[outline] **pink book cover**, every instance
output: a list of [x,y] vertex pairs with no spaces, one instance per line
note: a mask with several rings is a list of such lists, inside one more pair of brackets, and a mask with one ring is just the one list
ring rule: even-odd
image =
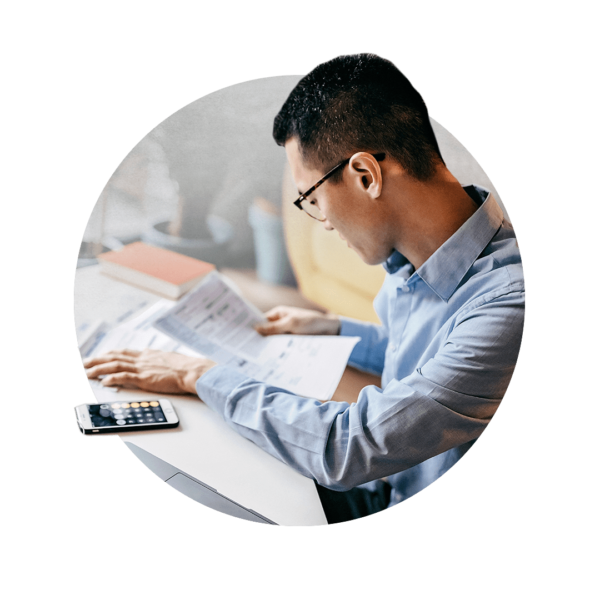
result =
[[142,242],[134,242],[117,251],[112,251],[100,254],[98,260],[112,263],[132,269],[175,285],[181,285],[188,281],[214,270],[214,265],[168,250],[148,245]]

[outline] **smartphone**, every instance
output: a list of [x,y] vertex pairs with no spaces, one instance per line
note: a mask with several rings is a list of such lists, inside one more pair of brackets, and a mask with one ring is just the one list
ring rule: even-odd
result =
[[123,401],[115,401],[110,403],[96,404],[83,404],[75,407],[78,425],[83,434],[114,433],[154,429],[174,428],[180,423],[171,402],[167,399],[158,399],[129,402]]

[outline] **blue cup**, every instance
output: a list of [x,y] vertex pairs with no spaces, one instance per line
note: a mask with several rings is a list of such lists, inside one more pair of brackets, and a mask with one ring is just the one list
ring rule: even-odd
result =
[[251,205],[248,212],[249,222],[253,231],[255,252],[258,278],[271,284],[295,286],[296,284],[293,272],[287,253],[282,220],[280,216],[268,212],[255,205]]

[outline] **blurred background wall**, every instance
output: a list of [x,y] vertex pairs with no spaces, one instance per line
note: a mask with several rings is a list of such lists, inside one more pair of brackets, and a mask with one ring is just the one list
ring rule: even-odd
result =
[[[273,119],[301,76],[282,76],[249,81],[220,90],[190,104],[163,121],[138,143],[120,164],[100,195],[84,233],[79,265],[91,264],[98,252],[140,239],[203,259],[222,267],[253,268],[256,264],[254,239],[264,229],[263,237],[271,234],[267,230],[278,218],[281,200],[282,179],[286,158],[284,149],[276,145],[272,138]],[[500,201],[497,192],[479,165],[462,144],[438,123],[431,120],[442,152],[448,166],[461,183],[475,183],[491,189]],[[253,226],[249,220],[249,209],[254,205]],[[281,283],[290,283],[290,279],[282,275]],[[284,255],[285,249],[282,238],[279,245]],[[280,228],[272,234],[283,237]]]
[[[83,242],[96,239],[103,223],[109,245],[129,240],[162,219],[179,225],[179,232],[188,235],[194,220],[182,211],[178,186],[158,134],[164,120],[181,109],[190,112],[197,99],[213,97],[216,111],[220,89],[227,88],[249,105],[234,110],[221,103],[219,115],[230,114],[231,122],[227,160],[238,167],[225,168],[219,159],[218,177],[204,177],[204,188],[195,199],[235,223],[235,242],[230,251],[249,263],[253,252],[246,253],[253,233],[245,211],[234,209],[258,192],[241,189],[250,179],[237,175],[250,169],[251,157],[233,138],[256,126],[256,143],[249,153],[261,153],[260,135],[275,157],[280,150],[270,141],[271,117],[294,84],[316,63],[336,54],[301,54],[235,55],[236,65],[228,55],[36,55],[34,67],[28,54],[5,54],[3,90],[19,106],[99,194],[83,234]],[[476,156],[495,187],[523,242],[524,257],[577,259],[600,257],[600,237],[597,233],[597,171],[600,124],[597,114],[600,73],[600,54],[515,53],[503,54],[382,54],[397,62],[424,96],[433,116]],[[273,80],[272,96],[256,96],[242,91]],[[222,130],[223,121],[211,121],[207,113],[194,115],[198,123],[215,131]],[[205,148],[202,170],[219,155]],[[278,91],[273,75],[289,79]],[[269,193],[264,185],[257,190],[268,197]],[[258,125],[261,120],[269,125],[264,130]],[[53,65],[45,69],[44,60]]]
[[[93,211],[84,234],[82,250],[90,257],[100,249],[98,243],[102,238],[103,246],[111,248],[139,239],[166,246],[224,266],[251,267],[255,264],[252,229],[248,217],[248,210],[257,197],[265,200],[276,213],[280,207],[282,178],[286,158],[284,149],[276,145],[272,137],[273,119],[301,76],[284,76],[251,81],[225,88],[191,103],[162,122],[137,144],[118,167],[104,189]],[[217,241],[217,250],[213,255],[207,250],[206,241]]]

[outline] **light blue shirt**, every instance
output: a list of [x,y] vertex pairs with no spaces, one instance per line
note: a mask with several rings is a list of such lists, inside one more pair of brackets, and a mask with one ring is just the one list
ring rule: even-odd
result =
[[471,186],[464,188],[479,205],[478,211],[417,270],[396,250],[383,265],[388,273],[374,304],[382,324],[378,326],[342,317],[341,335],[361,336],[350,358],[350,365],[382,375],[382,387],[368,386],[360,392],[357,403],[322,402],[292,395],[223,366],[214,367],[197,381],[196,388],[201,400],[223,416],[230,426],[274,456],[326,487],[340,492],[385,476],[392,487],[391,504],[396,504],[427,486],[455,464],[487,426],[505,392],[517,359],[523,327],[524,309],[524,286],[521,260],[514,233],[493,196],[482,188]]

